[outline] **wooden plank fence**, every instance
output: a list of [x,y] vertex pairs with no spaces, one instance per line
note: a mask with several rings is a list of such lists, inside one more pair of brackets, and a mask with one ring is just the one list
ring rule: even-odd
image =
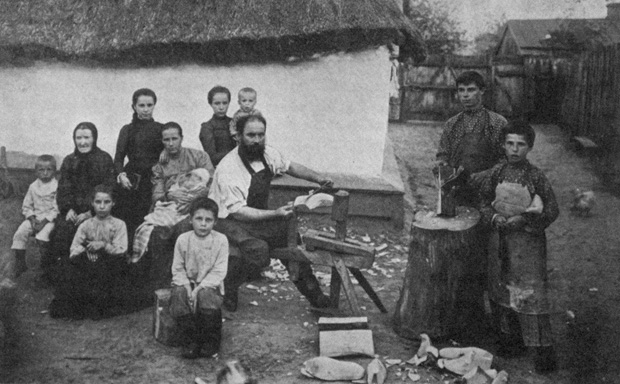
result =
[[589,138],[603,148],[610,150],[617,148],[620,120],[620,45],[615,45],[582,54],[569,68],[571,80],[562,105],[562,122],[571,136],[580,136]]
[[509,57],[437,55],[431,55],[423,62],[416,65],[402,66],[400,72],[400,120],[426,119],[435,120],[444,120],[461,110],[455,92],[457,76],[465,71],[474,70],[482,74],[488,84],[483,99],[483,105],[507,117],[526,117],[532,121],[550,122],[559,120],[562,101],[567,86],[569,58],[540,57],[525,57],[521,56]]

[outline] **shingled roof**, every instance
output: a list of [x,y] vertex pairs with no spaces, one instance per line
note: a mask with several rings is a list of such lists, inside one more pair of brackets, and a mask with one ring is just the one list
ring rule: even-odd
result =
[[49,56],[68,59],[83,58],[114,62],[128,61],[144,65],[186,60],[208,62],[278,61],[291,56],[306,57],[319,53],[338,51],[352,51],[394,42],[408,45],[408,52],[424,53],[423,43],[416,29],[397,6],[395,0],[0,0],[0,60],[22,55],[36,58]]
[[521,49],[549,49],[545,42],[551,32],[564,30],[569,31],[574,34],[578,38],[595,38],[600,43],[604,45],[620,43],[620,22],[606,18],[600,19],[549,19],[509,20],[506,24],[506,33],[512,33],[516,42]]

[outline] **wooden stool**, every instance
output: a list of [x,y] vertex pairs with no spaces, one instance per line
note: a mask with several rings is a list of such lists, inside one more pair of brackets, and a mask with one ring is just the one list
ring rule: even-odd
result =
[[158,289],[154,292],[155,298],[155,303],[153,317],[153,335],[156,340],[161,343],[168,346],[179,346],[181,343],[181,338],[180,331],[175,320],[171,315],[169,310],[172,288],[166,288],[164,289]]
[[375,256],[375,249],[352,239],[346,239],[346,230],[349,195],[347,191],[338,191],[335,195],[332,211],[332,217],[336,222],[336,233],[308,230],[303,237],[305,247],[296,246],[297,236],[296,220],[292,220],[289,229],[289,247],[275,249],[270,252],[273,258],[288,260],[289,264],[298,262],[331,267],[332,272],[331,277],[330,296],[333,308],[338,308],[341,286],[344,291],[352,313],[357,316],[361,313],[358,302],[349,273],[349,270],[382,313],[388,313],[378,296],[360,270],[369,268],[373,265]]
[[483,303],[483,286],[478,280],[484,272],[486,263],[484,249],[479,243],[480,233],[477,224],[480,218],[479,212],[473,208],[457,207],[456,217],[439,217],[434,212],[424,211],[417,212],[411,228],[411,239],[408,263],[400,295],[393,318],[393,322],[396,333],[405,338],[417,338],[421,332],[435,338],[449,336],[467,323],[468,318],[463,314],[478,310],[477,302]]

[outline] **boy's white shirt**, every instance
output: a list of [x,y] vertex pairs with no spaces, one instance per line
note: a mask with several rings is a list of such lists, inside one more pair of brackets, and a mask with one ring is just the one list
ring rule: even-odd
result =
[[37,220],[41,220],[46,219],[51,222],[58,216],[59,212],[56,199],[56,193],[58,185],[58,181],[54,178],[46,183],[43,182],[39,179],[35,180],[29,187],[22,204],[22,213],[26,219],[27,218],[34,215]]
[[175,244],[173,261],[172,266],[172,284],[176,286],[185,286],[191,283],[196,284],[204,288],[219,288],[223,295],[223,282],[227,272],[228,262],[228,254],[229,248],[226,236],[216,231],[212,231],[206,237],[199,237],[192,230],[179,236]]

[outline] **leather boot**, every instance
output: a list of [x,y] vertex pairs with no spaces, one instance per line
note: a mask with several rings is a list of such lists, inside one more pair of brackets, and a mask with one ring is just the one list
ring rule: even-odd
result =
[[228,268],[228,272],[224,280],[224,288],[225,292],[223,304],[224,308],[230,312],[234,312],[237,310],[238,302],[238,288],[246,281],[247,275],[247,270],[240,257],[229,257]]
[[15,278],[17,278],[22,274],[28,270],[28,268],[25,257],[26,257],[26,250],[16,249],[14,249],[15,259]]
[[196,339],[197,327],[196,322],[195,315],[191,314],[188,314],[175,318],[178,327],[181,344],[184,348],[183,355],[192,350],[192,343],[195,343]]
[[555,371],[557,368],[557,363],[553,346],[546,346],[544,347],[536,347],[535,366],[535,371],[540,374],[549,373]]
[[313,274],[310,266],[306,264],[300,265],[299,279],[293,282],[301,294],[305,296],[313,307],[318,308],[327,308],[331,306],[331,299],[323,293],[317,279]]
[[198,333],[203,347],[205,352],[204,355],[208,357],[212,357],[219,352],[221,343],[222,323],[222,317],[221,310],[206,310],[198,315],[199,316],[198,325],[199,329]]

